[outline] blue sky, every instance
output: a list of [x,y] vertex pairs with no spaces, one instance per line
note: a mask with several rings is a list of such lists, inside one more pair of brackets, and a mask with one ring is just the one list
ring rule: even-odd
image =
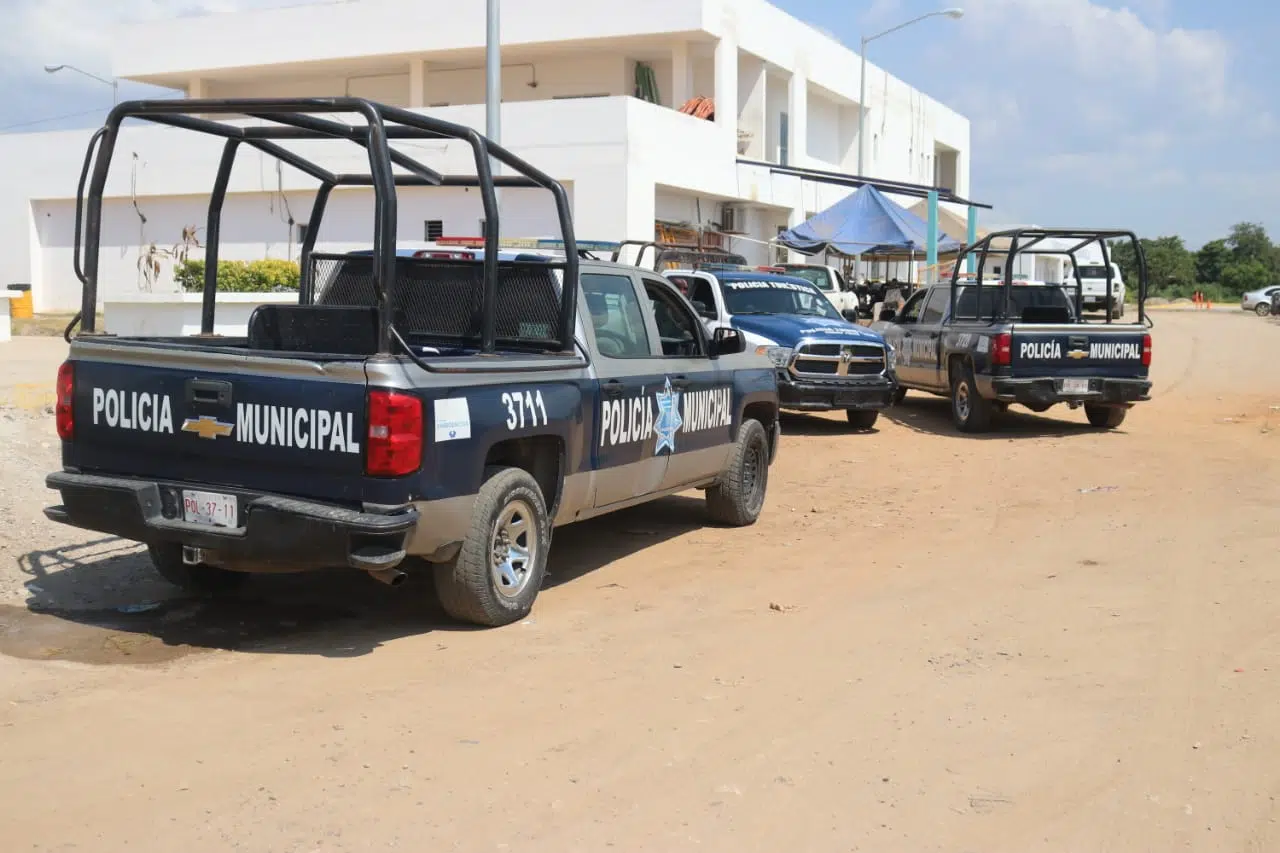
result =
[[[1280,240],[1280,162],[1275,153],[1280,137],[1280,107],[1274,106],[1280,78],[1280,5],[1256,0],[932,0],[773,0],[776,4],[856,48],[861,36],[948,5],[964,6],[963,19],[935,18],[872,43],[870,60],[971,118],[973,135],[972,196],[997,206],[984,221],[1131,227],[1145,235],[1180,234],[1194,247],[1221,235],[1236,221],[1258,221]],[[284,0],[5,0],[7,26],[0,34],[0,129],[38,130],[95,124],[110,104],[111,88],[71,73],[44,74],[42,64],[67,62],[108,77],[107,35],[118,22],[199,11],[290,4]],[[155,91],[122,83],[122,98]]]

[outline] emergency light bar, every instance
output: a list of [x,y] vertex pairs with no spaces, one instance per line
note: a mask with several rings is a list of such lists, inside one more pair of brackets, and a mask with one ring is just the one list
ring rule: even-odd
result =
[[[499,247],[511,249],[533,249],[564,250],[564,240],[549,238],[499,238]],[[484,248],[484,237],[442,237],[431,241],[440,246],[456,246],[472,248]],[[622,245],[616,241],[603,241],[577,240],[578,250],[614,251]]]

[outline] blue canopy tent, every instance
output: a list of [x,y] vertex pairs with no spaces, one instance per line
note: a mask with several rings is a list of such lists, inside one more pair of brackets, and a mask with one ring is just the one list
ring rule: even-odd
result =
[[[813,255],[829,250],[846,255],[885,256],[926,255],[928,248],[929,224],[914,213],[889,199],[872,185],[866,185],[805,222],[778,235],[778,243],[807,255]],[[939,255],[957,253],[963,244],[938,232],[936,248]]]

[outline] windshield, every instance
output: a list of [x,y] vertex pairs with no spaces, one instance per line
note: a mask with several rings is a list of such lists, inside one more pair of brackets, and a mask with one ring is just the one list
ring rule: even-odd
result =
[[1079,274],[1081,279],[1105,279],[1107,276],[1107,268],[1102,265],[1089,265],[1079,267]]
[[767,314],[789,314],[841,319],[839,314],[823,294],[811,284],[784,281],[753,280],[722,282],[722,289],[727,312],[734,315]]
[[786,266],[786,275],[801,278],[812,283],[823,291],[833,290],[833,286],[827,269],[819,267],[796,267]]
[[[1009,316],[1015,318],[1023,317],[1030,308],[1034,312],[1044,314],[1044,309],[1061,314],[1065,312],[1062,322],[1069,322],[1073,316],[1071,301],[1061,287],[1048,285],[1013,286]],[[980,303],[976,287],[961,287],[958,293],[955,316],[959,319],[989,318],[1002,303],[1004,290],[1003,286],[985,286],[981,288]],[[980,313],[975,314],[975,307],[980,308]]]

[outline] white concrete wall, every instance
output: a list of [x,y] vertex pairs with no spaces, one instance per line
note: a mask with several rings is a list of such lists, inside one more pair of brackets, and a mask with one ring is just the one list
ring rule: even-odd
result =
[[[311,5],[199,17],[183,17],[123,27],[117,35],[113,66],[116,76],[138,79],[176,75],[184,77],[214,76],[206,72],[252,66],[311,63],[356,56],[366,68],[380,57],[398,59],[424,54],[483,50],[485,33],[485,4],[480,2],[442,2],[438,0],[364,0],[360,2]],[[579,0],[530,0],[502,4],[503,46],[520,47],[656,34],[694,33],[703,30],[703,7],[699,0],[649,0],[643,3],[604,3]]]
[[[505,63],[502,76],[503,101],[528,101],[596,95],[630,95],[633,89],[634,62],[628,62],[620,53],[588,53],[558,58]],[[280,97],[326,97],[347,95],[366,98],[396,106],[410,106],[410,74],[407,61],[399,71],[311,75],[302,77],[237,80],[210,80],[205,84],[203,96],[217,98]],[[423,105],[450,105],[483,103],[485,98],[485,76],[482,63],[427,63],[423,90]],[[659,74],[660,94],[670,98],[670,63],[662,66],[668,81],[663,94],[662,78]]]
[[[170,337],[195,335],[201,332],[202,298],[201,294],[134,294],[129,296],[109,298],[104,305],[100,327],[107,333],[123,336]],[[218,294],[215,310],[214,334],[241,337],[246,335],[249,318],[257,307],[264,304],[297,304],[297,294]]]
[[[166,249],[179,242],[184,225],[199,225],[202,238],[207,209],[207,196],[143,196],[137,205],[148,220],[143,226],[130,199],[112,199],[104,204],[102,247],[99,257],[99,301],[108,301],[147,290],[147,284],[138,267],[139,250],[153,242]],[[298,259],[300,248],[296,226],[289,226],[290,211],[295,223],[307,223],[315,192],[292,191],[284,193],[239,193],[228,198],[223,213],[220,253],[221,260]],[[39,311],[72,310],[79,305],[81,286],[73,271],[74,202],[67,199],[33,203],[40,245],[33,278],[38,281]],[[424,242],[425,220],[442,220],[444,233],[451,236],[479,236],[483,213],[478,193],[460,188],[403,188],[399,196],[397,238],[404,246]],[[373,198],[370,190],[351,188],[333,191],[319,233],[319,251],[340,252],[369,247],[372,242]],[[504,236],[556,236],[558,231],[551,195],[543,190],[513,189],[503,192],[501,230]],[[172,277],[172,262],[165,258],[162,271],[150,288],[152,293],[172,293],[179,290]],[[189,257],[202,260],[204,252],[195,248]]]

